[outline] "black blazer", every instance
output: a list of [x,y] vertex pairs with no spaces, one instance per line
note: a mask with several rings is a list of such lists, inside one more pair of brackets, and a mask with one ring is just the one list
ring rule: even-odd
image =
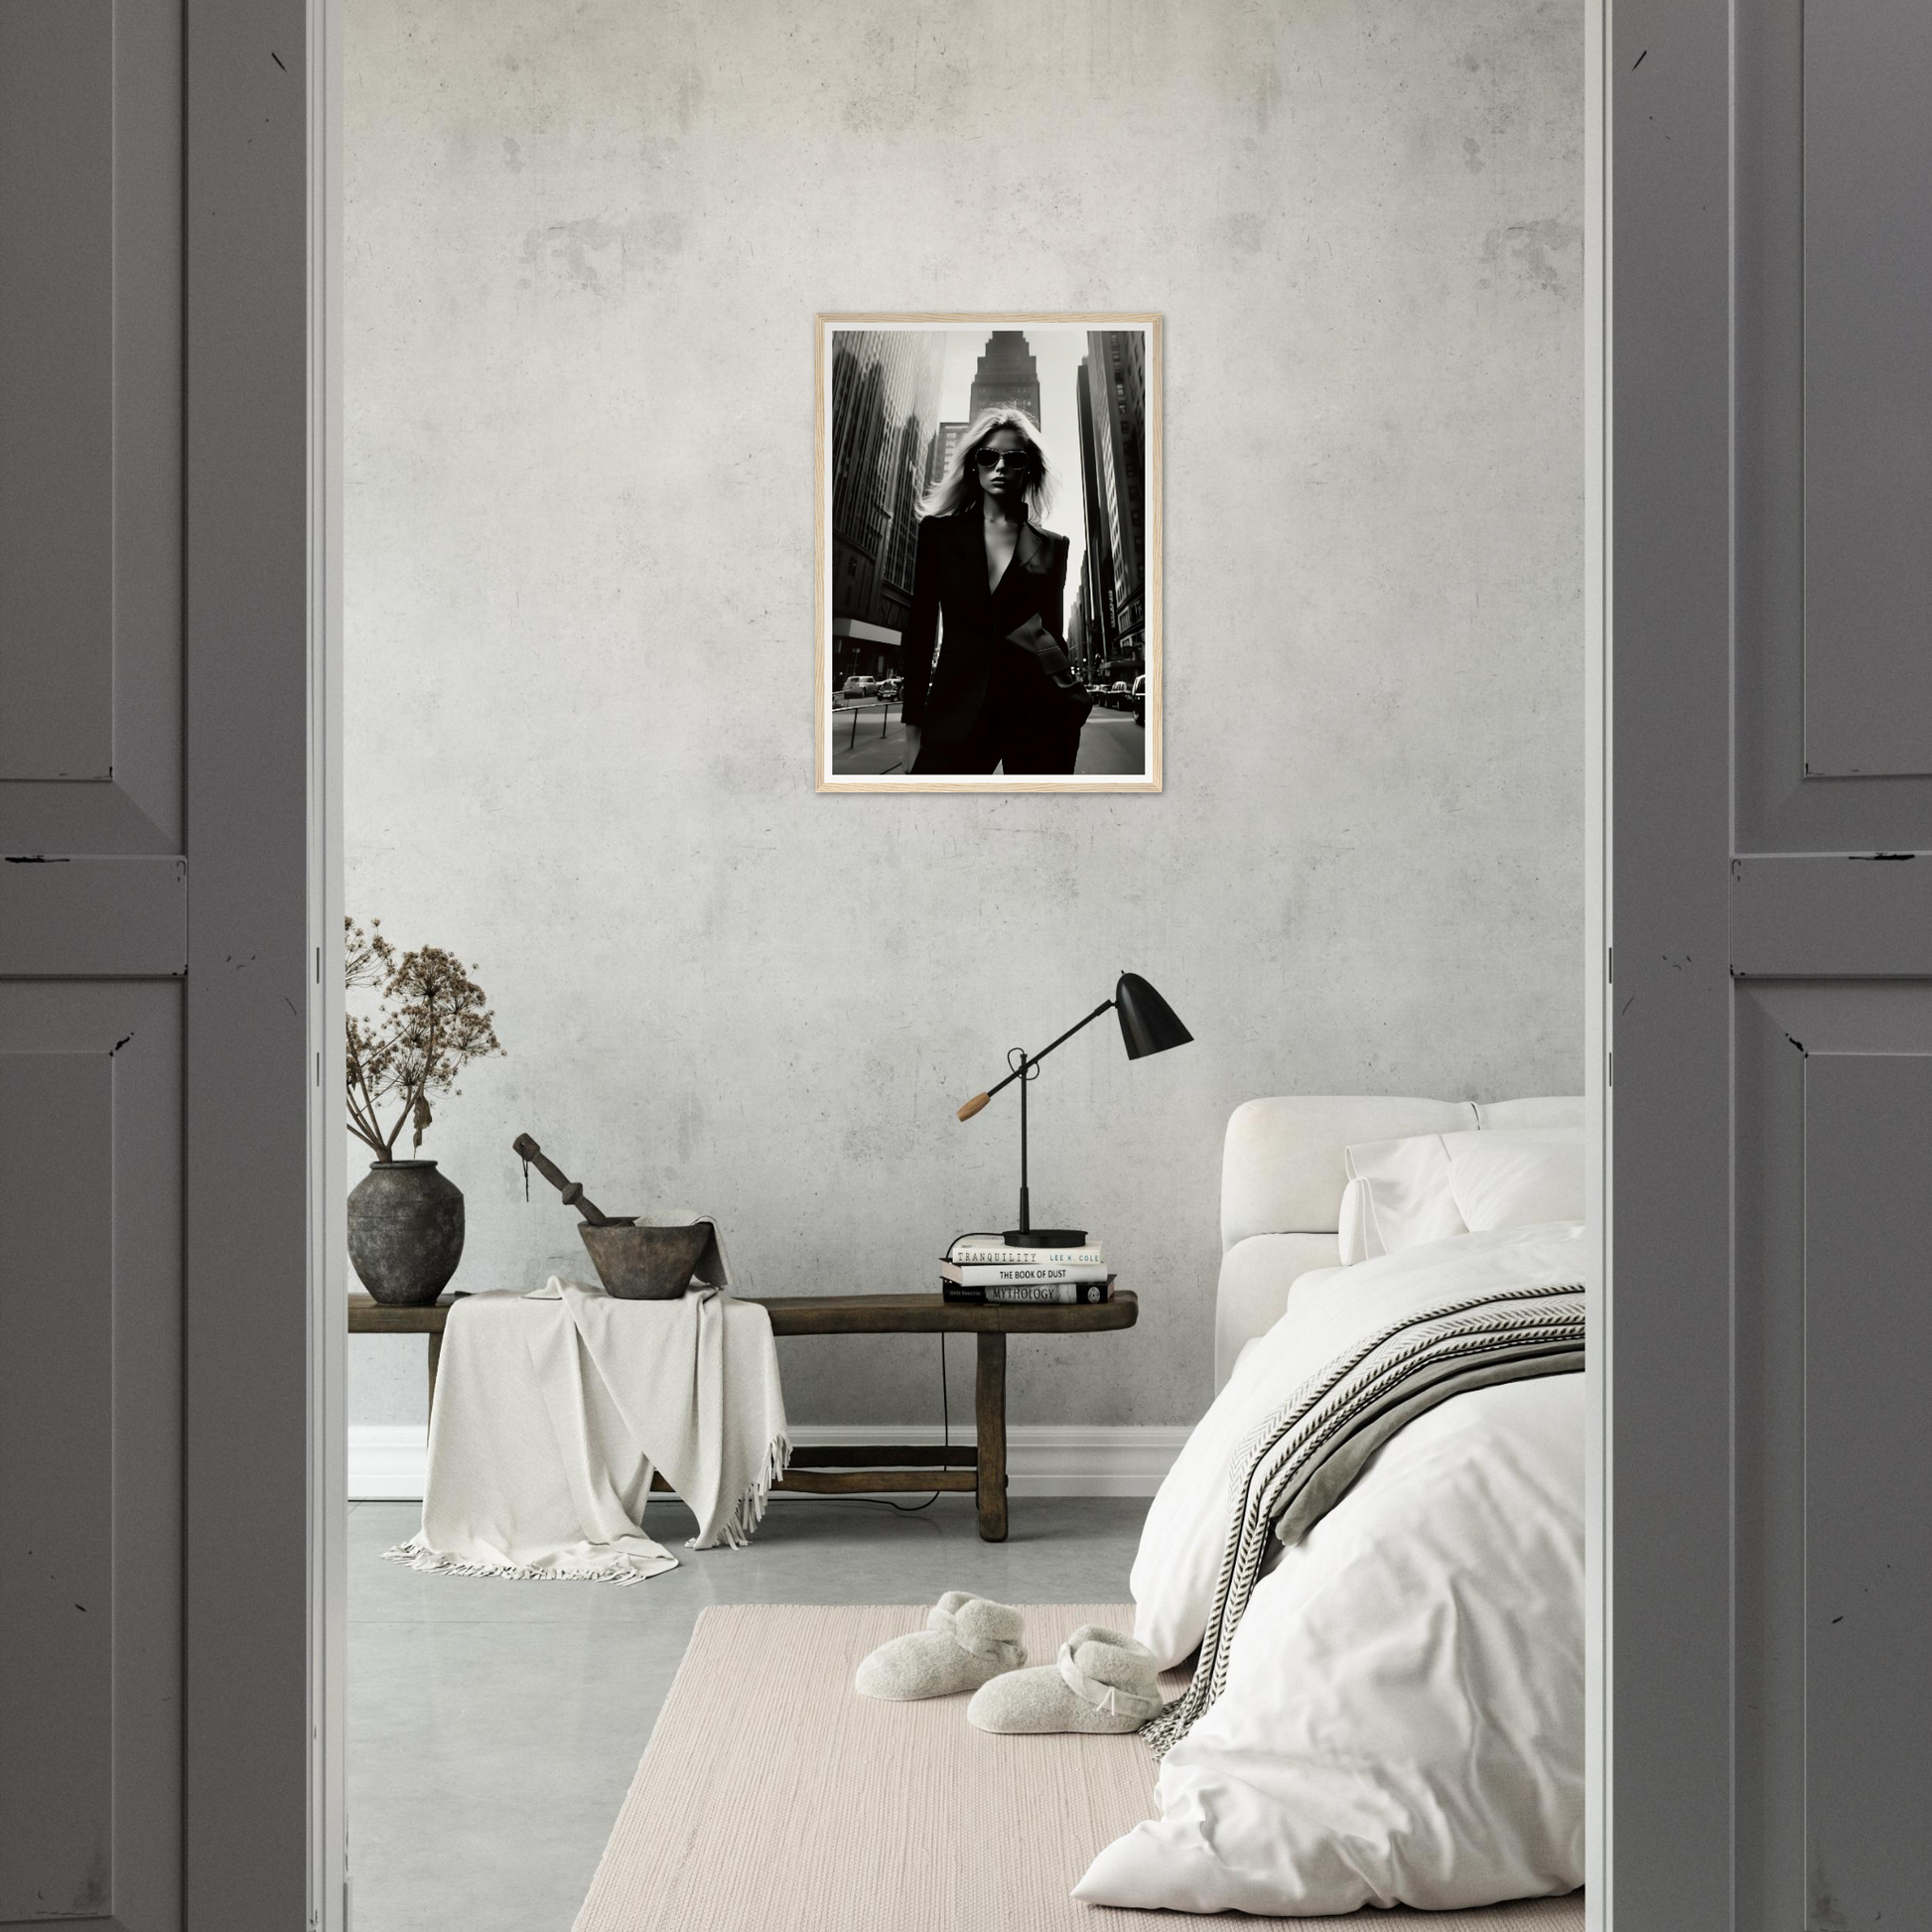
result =
[[[1064,602],[1069,539],[1028,521],[1021,527],[1014,555],[997,588],[989,591],[982,511],[978,505],[954,515],[924,518],[918,528],[912,607],[902,638],[903,722],[941,741],[963,739],[980,718],[996,644],[1035,617],[1064,649]],[[937,668],[932,666],[933,642],[943,613],[943,639]]]

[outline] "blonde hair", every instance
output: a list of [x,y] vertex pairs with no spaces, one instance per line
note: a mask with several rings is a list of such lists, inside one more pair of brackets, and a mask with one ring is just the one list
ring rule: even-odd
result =
[[946,516],[977,507],[982,498],[976,461],[979,452],[1000,429],[1016,431],[1033,457],[1033,474],[1025,496],[1032,520],[1040,523],[1051,508],[1057,481],[1050,465],[1038,429],[1026,412],[1012,406],[995,406],[982,411],[961,439],[944,475],[919,504],[921,516]]

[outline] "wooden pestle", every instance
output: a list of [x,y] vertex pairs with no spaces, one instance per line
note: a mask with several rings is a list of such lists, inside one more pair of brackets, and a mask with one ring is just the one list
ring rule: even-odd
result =
[[525,1163],[535,1167],[558,1190],[565,1206],[577,1206],[585,1222],[596,1227],[630,1225],[631,1217],[608,1217],[586,1196],[582,1184],[571,1180],[543,1154],[538,1144],[527,1134],[520,1134],[512,1143],[513,1149]]

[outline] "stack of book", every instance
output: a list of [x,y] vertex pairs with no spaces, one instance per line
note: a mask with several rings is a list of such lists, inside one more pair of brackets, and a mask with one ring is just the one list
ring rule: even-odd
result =
[[1010,1245],[999,1234],[970,1234],[957,1237],[940,1262],[942,1296],[948,1302],[1022,1304],[1074,1304],[1103,1302],[1110,1298],[1112,1282],[1100,1244],[1055,1248]]

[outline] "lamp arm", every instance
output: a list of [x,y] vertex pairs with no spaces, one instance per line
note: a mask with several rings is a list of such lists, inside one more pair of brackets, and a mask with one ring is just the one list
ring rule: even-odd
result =
[[1116,1002],[1109,998],[1050,1042],[1037,1053],[1029,1054],[1024,1051],[1021,1063],[1004,1078],[963,1105],[958,1111],[958,1118],[963,1121],[980,1111],[996,1094],[1073,1035],[1114,1007]]

